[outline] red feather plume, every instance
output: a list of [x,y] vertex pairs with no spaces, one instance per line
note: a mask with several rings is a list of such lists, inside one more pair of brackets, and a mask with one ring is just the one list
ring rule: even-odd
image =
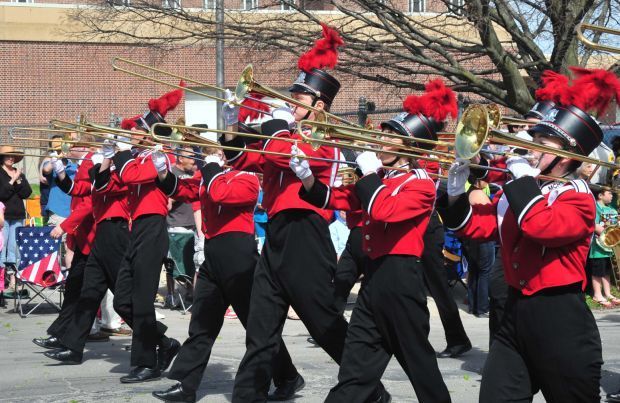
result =
[[569,78],[566,76],[550,70],[547,70],[542,73],[541,80],[543,85],[535,91],[535,96],[538,101],[550,101],[559,104],[565,105],[571,103],[572,92],[569,87]]
[[137,121],[136,120],[142,117],[139,115],[131,118],[126,118],[122,120],[121,125],[121,129],[128,130],[138,127]]
[[591,111],[599,115],[604,113],[613,99],[620,101],[620,81],[614,73],[603,69],[586,69],[578,67],[570,67],[570,70],[574,73],[576,77],[571,88],[572,98],[572,104],[587,112]]
[[325,67],[335,68],[338,60],[338,47],[343,46],[344,42],[336,30],[323,23],[321,23],[323,30],[323,38],[316,41],[314,47],[300,57],[298,61],[298,68],[306,72],[309,72],[313,69],[321,69]]
[[437,122],[442,122],[450,115],[455,120],[458,114],[458,108],[456,95],[453,90],[445,86],[445,83],[440,79],[429,81],[425,86],[425,92],[422,96],[410,95],[405,99],[403,106],[404,110],[411,114],[415,114],[420,113],[425,116],[434,118]]
[[[178,105],[181,100],[183,96],[184,91],[180,89],[177,89],[172,91],[165,94],[159,98],[149,100],[148,105],[150,111],[155,111],[159,113],[162,117],[165,117],[169,110],[173,110]],[[185,87],[185,83],[181,81],[179,86]]]
[[[270,108],[266,103],[261,102],[257,101],[265,97],[263,95],[254,93],[248,94],[255,99],[245,98],[241,104],[252,108],[261,110],[265,112],[269,112]],[[240,107],[238,117],[238,121],[243,123],[247,121],[248,117],[251,122],[259,118],[261,114],[255,110],[250,109],[242,107]]]

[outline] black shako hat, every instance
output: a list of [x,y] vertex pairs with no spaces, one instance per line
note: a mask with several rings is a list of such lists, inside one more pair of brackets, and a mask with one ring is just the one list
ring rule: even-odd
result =
[[537,101],[534,105],[524,116],[526,118],[530,118],[543,119],[544,116],[556,106],[554,102],[548,101]]
[[337,79],[324,70],[315,68],[309,72],[301,71],[296,80],[289,89],[289,92],[294,93],[304,93],[312,95],[323,101],[328,105],[331,105],[335,97],[338,93],[341,85]]
[[[421,138],[436,141],[438,140],[437,133],[443,129],[445,123],[436,121],[434,118],[425,116],[421,114],[411,114],[406,112],[402,112],[389,120],[381,123],[380,125],[381,129],[389,129],[406,137],[410,137]],[[433,149],[434,145],[426,143],[415,142],[414,146],[428,150]]]

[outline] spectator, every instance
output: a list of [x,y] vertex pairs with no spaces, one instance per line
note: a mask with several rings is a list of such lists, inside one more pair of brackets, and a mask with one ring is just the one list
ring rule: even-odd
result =
[[[620,299],[616,298],[611,294],[610,285],[611,259],[612,251],[608,251],[603,248],[595,240],[591,246],[588,261],[592,274],[593,301],[605,308],[610,308],[616,305],[620,305]],[[598,237],[604,230],[608,226],[617,224],[618,215],[617,211],[609,206],[612,200],[613,195],[611,191],[606,190],[594,191],[597,200],[596,207],[595,236]]]
[[266,230],[268,220],[268,216],[266,211],[262,205],[263,196],[262,181],[262,175],[258,175],[261,188],[259,194],[257,204],[254,213],[255,233],[257,240],[257,244],[259,253],[260,253],[265,242]]
[[[4,298],[4,289],[5,283],[4,285],[5,275],[5,269],[0,264],[0,307],[7,307]],[[3,249],[3,243],[4,243],[3,239],[4,217],[4,212],[5,208],[4,204],[0,201],[0,254]]]
[[43,172],[43,166],[50,162],[52,157],[60,152],[63,136],[57,135],[53,135],[48,145],[52,152],[42,160],[39,169],[40,200],[41,214],[44,220],[44,223],[47,224],[48,216],[46,208],[49,199],[50,185],[53,180],[53,174],[50,170],[47,174]]
[[334,211],[334,217],[335,219],[329,226],[330,233],[333,244],[337,254],[337,258],[339,259],[346,246],[346,244],[350,231],[346,224],[346,211]]
[[[182,265],[186,275],[194,277],[195,268],[193,259],[194,255],[194,238],[191,238],[191,244],[184,244],[180,245],[175,242],[171,242],[169,256],[165,264],[166,270],[167,295],[164,303],[164,307],[173,309],[179,305],[174,301],[174,292],[175,290],[173,274],[175,265]],[[194,209],[192,204],[176,201],[169,198],[169,212],[167,218],[168,229],[169,233],[191,233],[195,234],[197,230],[194,214]],[[176,159],[175,164],[171,167],[171,171],[177,178],[182,179],[191,178],[195,172],[195,161],[192,157],[194,151],[190,148],[178,148],[176,151]]]
[[[23,200],[28,198],[32,192],[31,188],[24,174],[18,169],[14,165],[20,162],[23,158],[10,146],[0,146],[0,201],[5,205],[3,235],[3,246],[0,255],[0,264],[10,273],[9,280],[10,287],[14,287],[16,266],[17,261],[16,228],[22,225],[26,216],[25,204]],[[12,292],[7,292],[6,297],[13,297]]]
[[579,179],[585,180],[586,182],[590,182],[590,178],[593,174],[596,167],[596,165],[591,163],[583,162],[576,171],[577,177]]
[[[469,239],[462,240],[463,249],[463,253],[467,260],[468,266],[468,291],[469,311],[477,317],[483,317],[485,318],[489,316],[489,275],[494,264],[495,258],[495,242],[491,241],[487,242],[480,242]],[[478,179],[470,187],[469,200],[473,204],[484,203],[480,198],[487,201],[490,196],[490,189],[487,183]]]

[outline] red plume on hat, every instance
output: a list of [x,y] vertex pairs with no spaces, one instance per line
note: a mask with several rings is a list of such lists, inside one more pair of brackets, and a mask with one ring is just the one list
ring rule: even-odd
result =
[[541,76],[542,86],[536,90],[535,95],[537,101],[548,101],[563,105],[571,104],[572,93],[569,86],[569,78],[566,76],[550,70],[545,70]]
[[576,77],[571,88],[572,98],[572,105],[576,106],[586,112],[595,112],[598,116],[604,113],[613,99],[620,101],[620,81],[614,73],[603,69],[589,69],[573,66],[570,69]]
[[121,125],[120,125],[122,129],[127,130],[131,130],[132,128],[136,128],[138,127],[137,120],[143,116],[139,115],[131,118],[126,118],[122,120]]
[[403,107],[405,111],[411,114],[421,114],[427,117],[431,117],[438,122],[444,122],[449,115],[454,119],[458,116],[458,108],[456,95],[453,90],[445,86],[445,83],[440,79],[429,81],[425,86],[425,92],[422,96],[411,95],[407,97],[403,103]]
[[337,47],[344,46],[344,41],[336,30],[323,23],[321,23],[323,30],[323,38],[316,41],[314,47],[300,57],[298,61],[298,68],[306,72],[310,72],[314,69],[321,69],[325,67],[333,68],[336,66],[338,59]]
[[269,106],[265,103],[259,101],[264,97],[262,94],[250,93],[250,98],[245,98],[241,104],[248,107],[240,107],[239,111],[238,120],[240,122],[246,122],[248,118],[253,121],[259,118],[260,112],[247,108],[249,107],[263,111],[268,113],[270,110]]
[[[167,113],[175,108],[179,103],[183,96],[184,91],[181,89],[177,89],[172,91],[165,94],[159,98],[149,100],[148,104],[149,110],[159,113],[161,117],[165,117]],[[179,85],[185,88],[185,84],[182,80]]]

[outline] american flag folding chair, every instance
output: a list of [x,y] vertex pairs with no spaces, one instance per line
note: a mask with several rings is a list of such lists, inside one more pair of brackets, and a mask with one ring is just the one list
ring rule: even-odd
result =
[[[16,292],[15,312],[19,311],[21,317],[27,317],[44,303],[48,303],[60,312],[62,301],[62,295],[61,290],[67,275],[62,271],[59,261],[61,240],[51,238],[50,233],[53,227],[17,227],[16,236],[19,252],[19,265],[16,275],[22,289],[26,288],[32,291],[28,298],[22,298],[20,292]],[[32,303],[36,304],[25,313],[25,307]],[[53,302],[53,297],[58,294],[60,303]]]

